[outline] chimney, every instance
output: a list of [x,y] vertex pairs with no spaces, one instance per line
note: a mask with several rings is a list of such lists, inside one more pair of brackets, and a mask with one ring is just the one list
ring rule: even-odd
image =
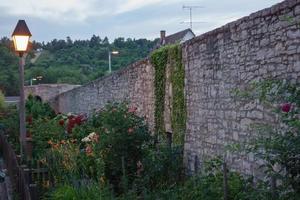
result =
[[160,43],[161,45],[165,45],[166,41],[166,31],[165,30],[161,30],[160,33]]

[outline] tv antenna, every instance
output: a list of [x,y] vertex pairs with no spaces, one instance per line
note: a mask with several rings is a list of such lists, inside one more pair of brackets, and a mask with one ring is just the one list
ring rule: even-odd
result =
[[188,22],[180,22],[183,23],[189,23],[190,25],[191,30],[193,27],[193,23],[206,23],[204,22],[194,22],[193,19],[193,14],[192,16],[193,12],[193,9],[205,8],[202,6],[188,6],[184,5],[182,6],[183,10],[189,10],[190,14],[190,21]]

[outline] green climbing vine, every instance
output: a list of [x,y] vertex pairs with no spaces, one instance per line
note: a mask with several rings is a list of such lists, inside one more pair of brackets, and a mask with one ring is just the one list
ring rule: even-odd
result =
[[165,95],[166,75],[166,68],[168,57],[168,47],[164,47],[154,51],[151,55],[151,63],[153,64],[155,71],[154,83],[155,91],[155,115],[154,113],[155,121],[155,132],[158,134],[162,134],[165,132],[164,121],[164,105]]
[[169,50],[169,60],[171,63],[171,75],[172,93],[173,97],[172,102],[171,121],[174,138],[174,143],[177,144],[183,144],[184,140],[184,136],[186,127],[186,107],[184,94],[185,78],[185,73],[184,66],[182,62],[182,53],[181,49],[179,45],[174,45],[176,46],[172,46]]
[[164,121],[165,99],[166,77],[166,72],[167,64],[171,65],[170,66],[170,79],[172,87],[172,97],[171,124],[173,132],[174,144],[183,144],[186,122],[186,107],[184,95],[184,80],[185,76],[184,67],[182,63],[182,54],[181,49],[179,45],[170,45],[161,48],[153,52],[151,56],[151,62],[155,69],[155,76],[154,80],[155,92],[155,130],[157,134],[162,134],[165,132]]

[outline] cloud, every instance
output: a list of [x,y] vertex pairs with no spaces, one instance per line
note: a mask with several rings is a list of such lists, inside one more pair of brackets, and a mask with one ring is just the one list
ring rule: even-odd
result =
[[181,5],[197,5],[205,7],[193,10],[193,20],[205,22],[206,23],[194,23],[193,28],[194,32],[198,35],[218,27],[254,12],[272,5],[282,0],[228,0],[224,1],[218,0],[0,0],[0,37],[5,35],[9,36],[18,19],[22,18],[26,20],[36,40],[41,41],[45,40],[48,41],[57,38],[64,38],[69,35],[74,39],[85,39],[89,38],[94,34],[103,37],[108,36],[111,40],[117,37],[153,38],[158,37],[160,30],[166,30],[168,35],[189,27],[187,23],[181,24],[182,21],[189,21],[189,14],[188,10],[183,10]]
[[120,3],[120,6],[118,6],[117,11],[114,13],[118,14],[132,11],[146,6],[150,6],[151,4],[155,4],[163,2],[165,0],[128,0],[123,3]]
[[5,8],[7,14],[14,16],[30,16],[48,20],[74,21],[83,21],[89,17],[95,15],[95,14],[99,15],[103,14],[101,10],[96,12],[93,8],[96,4],[96,0],[36,0],[27,0],[26,2],[23,0],[11,0],[7,1],[1,1],[0,7]]
[[144,7],[149,6],[156,4],[160,4],[171,3],[178,0],[110,0],[25,0],[10,0],[6,1],[0,1],[0,8],[4,8],[6,10],[6,14],[14,16],[29,16],[47,20],[51,21],[66,22],[72,22],[70,21],[79,22],[83,22],[92,17],[108,17],[113,15],[117,15],[133,11]]

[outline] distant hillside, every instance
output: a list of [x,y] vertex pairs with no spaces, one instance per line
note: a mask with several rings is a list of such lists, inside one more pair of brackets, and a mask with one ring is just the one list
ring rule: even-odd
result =
[[[155,46],[157,42],[144,39],[131,39],[117,38],[110,44],[107,38],[101,39],[100,37],[93,35],[90,40],[77,40],[73,41],[68,37],[64,40],[59,40],[55,39],[47,43],[43,43],[33,42],[33,50],[28,54],[25,70],[25,76],[26,84],[29,84],[31,78],[39,76],[43,77],[41,80],[33,81],[34,84],[41,83],[59,83],[82,84],[100,77],[106,74],[108,70],[108,50],[115,50],[119,51],[119,55],[112,55],[112,69],[116,70],[142,58],[146,57]],[[17,59],[6,46],[10,43],[7,38],[2,38],[0,41],[0,87],[8,95],[16,95],[18,92],[17,80],[18,82]],[[10,70],[6,71],[9,65]]]

